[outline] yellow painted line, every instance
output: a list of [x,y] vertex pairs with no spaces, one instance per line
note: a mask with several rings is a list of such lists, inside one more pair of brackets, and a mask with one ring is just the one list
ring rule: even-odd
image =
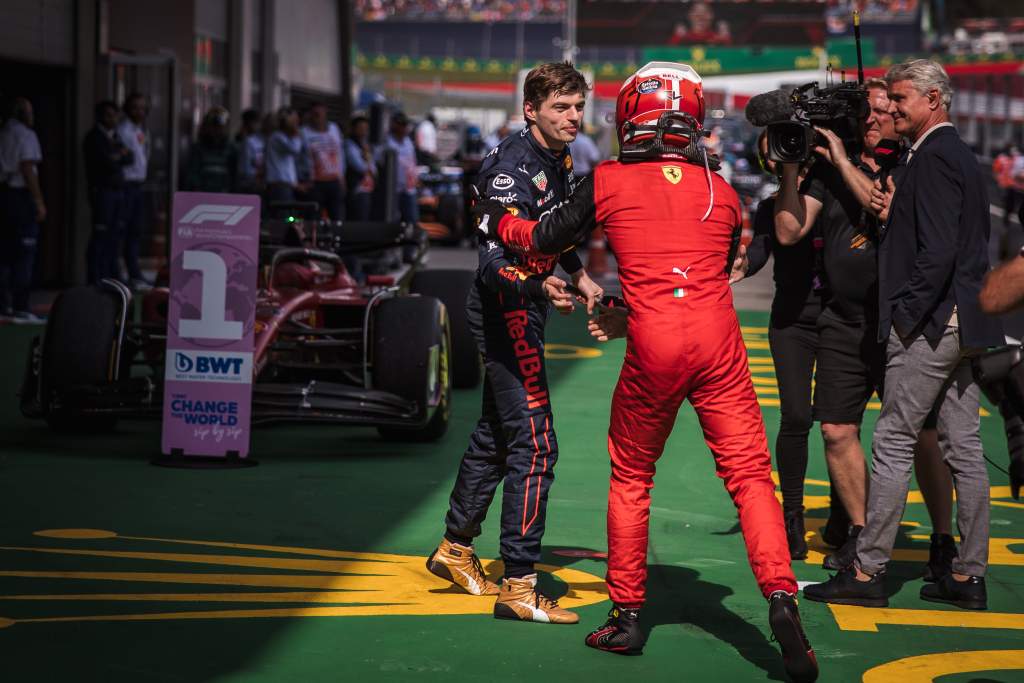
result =
[[[1024,554],[1013,552],[1010,546],[1024,543],[1024,539],[990,537],[988,565],[1009,566],[1024,566]],[[825,545],[820,535],[826,520],[818,517],[805,517],[806,538],[808,545],[808,555],[804,563],[820,567],[825,555],[834,551]],[[929,558],[928,548],[916,549],[895,548],[890,559],[901,562],[926,563]],[[814,499],[823,509],[828,509],[828,496],[805,496],[805,509],[811,509],[808,505],[808,499]],[[926,535],[916,534],[907,534],[912,540],[927,541],[930,537]],[[910,498],[916,498],[920,503],[920,491],[911,491],[908,495],[907,503],[914,502]],[[900,526],[909,527],[919,527],[920,523],[907,521],[903,521]],[[1024,621],[1024,614],[1019,617]],[[778,499],[780,494],[776,493]]]
[[[804,482],[805,485],[824,486],[831,486],[830,482],[826,480],[821,480],[809,478],[805,478]],[[780,477],[777,470],[771,470],[771,477],[773,481],[777,486],[780,485]]]
[[948,675],[987,671],[995,671],[1024,670],[1024,650],[981,650],[979,651],[961,651],[908,657],[877,666],[865,672],[862,679],[863,683],[891,683],[896,680],[902,683],[931,683],[937,678]]
[[828,604],[830,609],[840,629],[844,631],[877,632],[880,625],[921,626],[927,627],[1005,629],[1024,630],[1024,614],[995,612],[881,608],[872,608],[846,605]]
[[133,601],[156,602],[226,602],[337,603],[341,604],[374,602],[373,598],[355,599],[364,594],[357,591],[329,591],[325,592],[274,592],[202,593],[154,593],[132,594],[103,593],[93,594],[46,594],[6,595],[0,596],[0,600],[23,601]]
[[1024,503],[1011,502],[1007,501],[991,500],[990,504],[994,506],[1004,507],[1018,509],[1024,509]]
[[763,377],[753,376],[751,377],[753,384],[757,387],[766,387],[777,388],[777,380],[773,378],[769,377]]
[[[112,532],[84,529],[57,529],[38,532],[40,537],[83,540],[112,538],[228,548],[234,550],[315,555],[333,555],[340,559],[298,558],[267,556],[137,552],[58,548],[5,547],[0,550],[20,551],[129,560],[145,560],[326,572],[317,574],[284,573],[277,575],[193,573],[0,571],[0,577],[171,583],[180,585],[197,584],[239,587],[310,588],[314,591],[174,593],[29,594],[0,596],[0,601],[73,602],[98,601],[215,603],[219,602],[306,603],[349,603],[328,607],[297,607],[262,609],[172,612],[10,619],[0,618],[0,628],[19,623],[91,621],[122,621],[327,616],[489,614],[494,602],[462,593],[451,593],[451,584],[429,573],[424,567],[425,557],[286,547],[142,537],[119,537]],[[607,601],[607,589],[602,578],[576,569],[539,564],[538,569],[549,573],[567,585],[567,592],[560,600],[563,606],[571,608]],[[485,573],[493,579],[504,573],[500,559],[483,562]]]
[[746,334],[762,334],[766,335],[768,332],[768,327],[746,326],[741,326],[741,333]]
[[758,397],[758,404],[763,407],[780,407],[780,399],[764,398]]
[[604,352],[597,348],[555,343],[546,343],[544,355],[546,359],[556,360],[575,359],[588,359],[600,357]]
[[748,350],[769,350],[770,346],[768,341],[750,340],[745,340],[745,345]]
[[774,366],[774,362],[772,357],[768,356],[748,356],[748,363],[752,365],[765,365]]
[[12,547],[0,546],[0,550],[97,557],[149,560],[167,562],[221,565],[307,571],[329,572],[341,574],[383,575],[387,576],[391,568],[388,564],[344,561],[283,558],[203,554],[116,551],[29,547]]
[[339,589],[341,582],[347,577],[336,575],[308,575],[292,574],[270,575],[248,574],[190,573],[116,572],[42,571],[0,571],[0,577],[39,579],[59,579],[97,581],[114,581],[186,584],[224,585],[277,588]]

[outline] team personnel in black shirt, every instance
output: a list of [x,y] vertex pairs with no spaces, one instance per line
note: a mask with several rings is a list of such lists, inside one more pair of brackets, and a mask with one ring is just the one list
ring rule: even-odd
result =
[[[858,159],[850,160],[840,139],[831,131],[819,129],[829,142],[829,148],[817,148],[820,158],[798,189],[796,164],[783,164],[782,184],[775,208],[775,230],[780,244],[794,244],[818,222],[823,240],[822,260],[827,292],[818,322],[817,388],[814,399],[813,419],[820,421],[831,481],[843,502],[851,521],[848,540],[838,552],[826,557],[825,568],[840,569],[850,565],[856,557],[856,538],[865,521],[867,471],[860,441],[860,427],[867,402],[875,391],[881,396],[885,365],[884,346],[877,342],[878,298],[877,221],[868,210],[871,189],[880,169],[873,153],[881,139],[896,139],[884,80],[867,83],[870,109],[864,131],[864,150]],[[925,577],[937,578],[948,571],[956,552],[950,532],[952,484],[941,461],[933,423],[927,424],[917,449],[918,476],[933,522],[932,555]]]

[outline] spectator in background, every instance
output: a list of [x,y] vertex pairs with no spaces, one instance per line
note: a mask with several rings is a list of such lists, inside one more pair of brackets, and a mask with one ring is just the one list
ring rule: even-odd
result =
[[201,124],[197,141],[192,145],[188,157],[184,178],[183,188],[188,191],[205,192],[231,192],[235,185],[235,175],[237,167],[237,150],[228,135],[229,112],[223,107],[215,106],[205,115]]
[[722,20],[715,25],[713,10],[708,2],[694,2],[687,14],[689,26],[681,22],[676,24],[667,44],[684,46],[697,45],[730,45],[732,41],[728,24]]
[[596,165],[602,160],[602,156],[594,140],[585,133],[585,125],[581,120],[579,131],[576,138],[570,145],[575,174],[578,179],[590,175]]
[[1003,219],[1003,227],[1007,228],[1016,203],[1012,171],[1015,157],[1019,156],[1019,152],[1015,146],[1010,146],[998,154],[994,159],[992,165],[992,175],[1003,195],[1004,214]]
[[388,133],[384,141],[378,148],[376,158],[378,169],[385,169],[386,152],[391,149],[395,154],[395,188],[397,207],[401,221],[411,223],[418,222],[418,209],[416,191],[418,180],[415,146],[409,136],[409,118],[399,110],[391,116]]
[[328,112],[326,103],[318,102],[311,107],[309,125],[302,128],[302,135],[309,158],[311,177],[310,199],[317,202],[321,210],[326,210],[328,217],[332,220],[343,220],[345,216],[345,186],[346,168],[341,131],[335,123],[328,121]]
[[462,162],[467,162],[475,168],[471,169],[474,173],[489,149],[483,139],[481,133],[481,129],[475,125],[470,125],[466,127],[463,141],[460,147],[456,152],[454,156],[455,159]]
[[146,181],[151,148],[151,144],[145,123],[148,109],[146,97],[138,92],[129,95],[123,106],[125,116],[118,128],[118,134],[123,145],[132,152],[132,162],[124,168],[124,188],[120,216],[122,223],[121,233],[123,240],[124,257],[128,281],[133,288],[140,290],[148,289],[152,284],[144,279],[139,264],[140,242],[144,219],[144,201],[143,186]]
[[14,99],[12,115],[0,131],[0,209],[0,304],[3,316],[11,316],[16,323],[38,323],[42,320],[30,311],[29,298],[32,282],[32,272],[38,243],[40,223],[45,221],[47,213],[38,178],[37,166],[42,160],[41,149],[37,135],[32,128],[34,120],[32,104],[26,98]]
[[429,165],[436,164],[439,160],[437,154],[437,133],[436,120],[433,114],[428,113],[424,120],[419,123],[415,130],[415,142],[417,163],[424,165]]
[[511,130],[508,120],[506,120],[494,131],[483,139],[487,149],[490,150],[498,146],[499,143],[510,134]]
[[118,109],[113,101],[100,101],[95,108],[96,125],[84,136],[83,148],[88,196],[92,217],[92,232],[87,250],[87,276],[89,284],[94,284],[105,278],[119,278],[118,247],[120,236],[120,212],[123,202],[124,168],[132,162],[132,153],[122,142],[117,133]]
[[259,112],[254,109],[248,109],[242,113],[242,126],[236,139],[238,147],[238,161],[236,173],[236,187],[238,192],[257,194],[262,190],[264,170],[264,155],[266,138],[261,131],[261,120]]
[[277,201],[288,202],[295,201],[297,191],[306,189],[300,186],[298,163],[303,151],[303,143],[299,128],[299,115],[294,108],[284,106],[279,109],[277,115],[277,128],[268,138],[265,156],[266,172],[266,199],[268,203]]
[[376,186],[377,168],[369,141],[369,120],[364,116],[359,115],[352,118],[348,137],[345,142],[346,171],[348,195],[348,218],[352,220],[365,221],[370,219],[373,193]]

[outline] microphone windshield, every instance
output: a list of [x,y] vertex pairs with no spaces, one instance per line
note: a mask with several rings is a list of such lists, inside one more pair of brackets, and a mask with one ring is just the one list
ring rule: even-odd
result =
[[750,99],[745,109],[746,118],[754,126],[761,127],[778,122],[789,121],[794,113],[789,92],[779,89],[756,95]]

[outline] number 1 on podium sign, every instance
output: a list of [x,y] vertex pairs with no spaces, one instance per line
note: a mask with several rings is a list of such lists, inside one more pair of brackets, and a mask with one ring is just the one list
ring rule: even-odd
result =
[[162,454],[190,458],[244,460],[249,457],[253,370],[254,330],[257,288],[260,202],[258,196],[178,192],[174,197],[171,239],[170,284],[167,319],[167,345],[163,405]]

